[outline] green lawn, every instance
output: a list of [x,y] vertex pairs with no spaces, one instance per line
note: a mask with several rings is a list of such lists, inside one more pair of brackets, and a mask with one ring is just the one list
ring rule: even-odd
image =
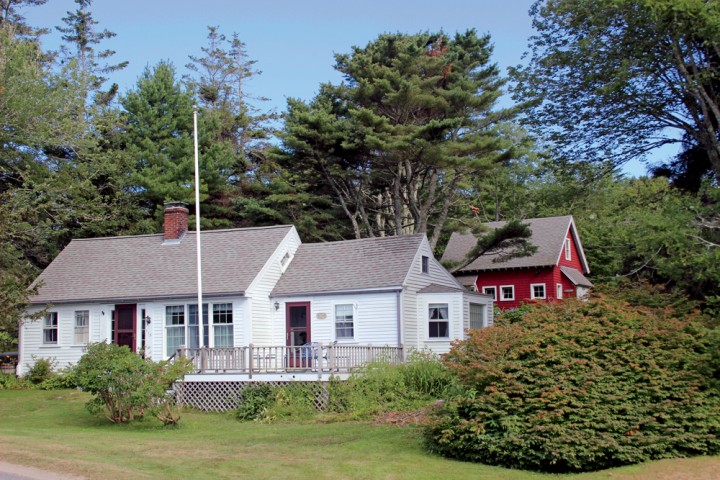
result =
[[[453,461],[431,455],[423,450],[418,431],[412,427],[396,427],[350,422],[322,424],[263,424],[238,422],[228,415],[185,412],[178,428],[167,428],[152,420],[126,425],[114,425],[83,410],[87,395],[76,391],[0,391],[0,460],[98,479],[127,478],[186,478],[201,479],[235,478],[392,479],[436,479],[461,478],[484,479],[545,479],[553,476],[511,470]],[[593,479],[686,478],[712,478],[712,473],[720,470],[720,456],[682,460],[670,460],[591,474],[562,476],[562,478]]]

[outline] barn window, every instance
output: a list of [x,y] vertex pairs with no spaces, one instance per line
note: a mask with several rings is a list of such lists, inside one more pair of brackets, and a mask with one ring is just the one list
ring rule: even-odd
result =
[[346,340],[354,338],[354,318],[353,305],[350,304],[335,305],[335,322],[336,338]]
[[558,283],[557,285],[556,283],[556,298],[558,299],[562,299],[563,297],[563,289],[562,284]]
[[50,312],[45,315],[43,322],[43,344],[58,344],[58,312]]
[[448,304],[445,303],[429,304],[429,338],[449,338],[449,323]]
[[571,246],[571,242],[569,238],[565,238],[564,247],[565,255],[565,259],[567,260],[571,260],[571,253],[572,251]]
[[530,285],[531,293],[531,298],[534,299],[545,299],[546,297],[546,292],[545,288],[546,288],[544,283],[540,284],[532,284]]
[[501,293],[500,300],[503,301],[510,301],[514,300],[514,288],[513,284],[508,286],[501,286],[500,289],[500,295]]
[[89,337],[89,311],[84,310],[82,311],[75,311],[74,339],[74,344],[87,344]]
[[487,286],[482,288],[483,294],[487,294],[492,296],[493,301],[497,301],[497,294],[496,287],[494,286]]

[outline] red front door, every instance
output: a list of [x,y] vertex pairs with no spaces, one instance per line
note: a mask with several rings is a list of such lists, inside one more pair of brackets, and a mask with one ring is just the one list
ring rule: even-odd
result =
[[114,321],[115,325],[113,342],[118,345],[126,345],[134,352],[136,349],[136,334],[137,304],[123,304],[121,305],[115,305],[114,316]]
[[310,302],[286,303],[286,344],[288,347],[288,366],[298,368],[309,368],[311,361],[309,353],[310,349],[300,347],[311,342],[310,317]]

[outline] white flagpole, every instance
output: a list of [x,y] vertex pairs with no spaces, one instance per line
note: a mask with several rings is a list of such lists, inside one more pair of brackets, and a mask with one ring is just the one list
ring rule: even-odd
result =
[[199,335],[198,344],[200,348],[204,347],[204,327],[203,310],[202,287],[201,244],[200,215],[200,193],[199,170],[198,136],[197,121],[197,106],[194,106],[193,113],[194,141],[194,159],[195,181],[195,205],[196,227],[197,272],[198,325],[199,331]]

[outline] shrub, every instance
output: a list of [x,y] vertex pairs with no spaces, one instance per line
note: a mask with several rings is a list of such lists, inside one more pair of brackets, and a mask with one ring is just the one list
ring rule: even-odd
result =
[[706,368],[709,344],[707,330],[688,319],[676,318],[671,310],[632,307],[622,302],[599,298],[589,302],[573,301],[535,305],[522,316],[522,321],[473,332],[467,340],[457,344],[445,359],[446,365],[473,394],[449,403],[438,411],[435,421],[426,431],[429,448],[446,456],[508,467],[554,472],[588,471],[663,458],[718,453],[720,449],[720,396],[701,372]]
[[30,389],[31,385],[24,379],[16,377],[14,374],[4,374],[0,373],[0,390],[21,390]]
[[164,423],[176,423],[179,419],[170,406],[172,399],[168,397],[167,391],[171,384],[188,371],[187,363],[169,364],[165,362],[158,363],[143,359],[125,346],[120,346],[104,343],[89,344],[87,353],[81,358],[74,370],[77,385],[96,396],[86,406],[91,413],[104,412],[107,418],[113,423],[124,423],[142,417],[147,413],[157,414]]
[[29,369],[24,378],[33,385],[38,385],[50,379],[56,375],[53,370],[57,363],[55,359],[41,358],[37,358],[33,356],[34,363]]
[[258,420],[264,418],[268,408],[275,402],[275,392],[273,388],[267,384],[258,382],[247,385],[242,391],[240,395],[240,404],[236,411],[236,418],[243,421],[252,420]]

